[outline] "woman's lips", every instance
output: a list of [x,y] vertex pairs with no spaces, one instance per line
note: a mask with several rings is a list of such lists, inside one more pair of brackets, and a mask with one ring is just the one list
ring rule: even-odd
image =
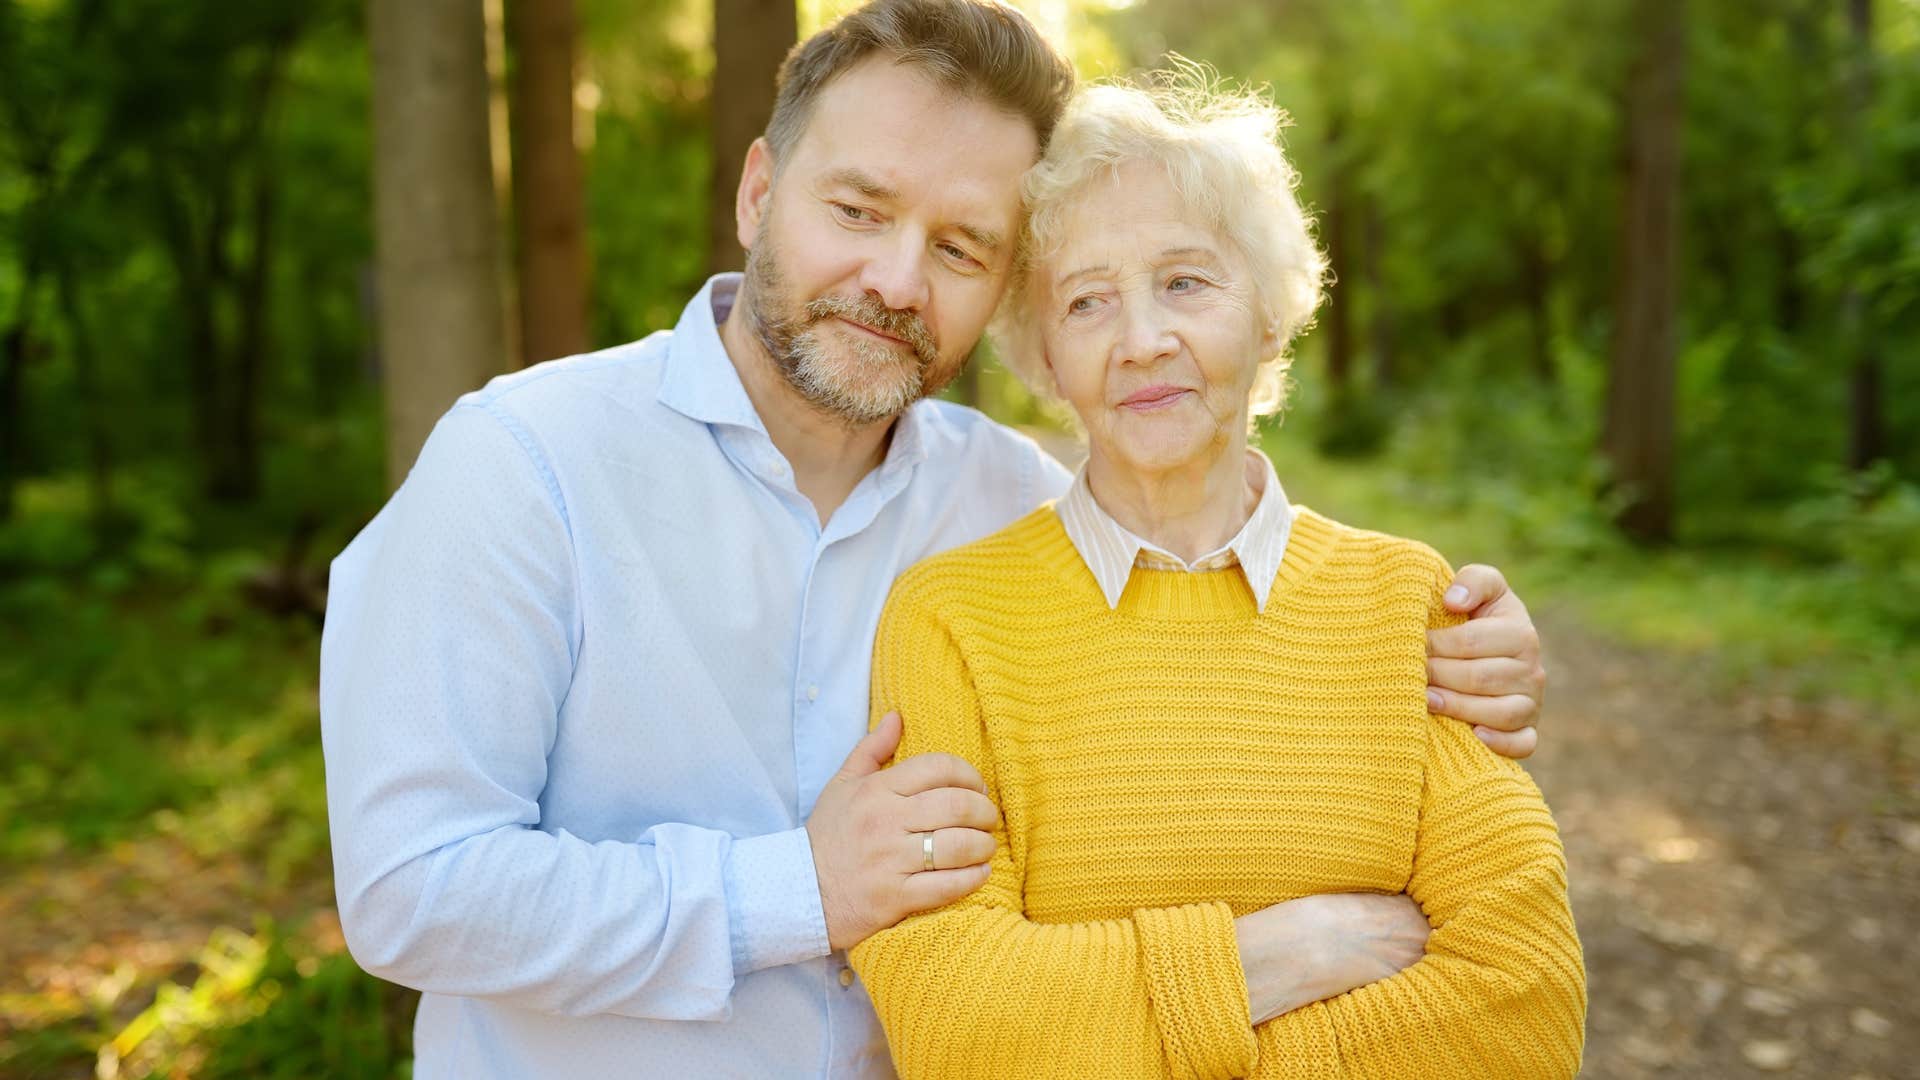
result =
[[1119,407],[1137,412],[1153,412],[1168,408],[1180,401],[1189,391],[1183,388],[1171,386],[1153,386],[1137,391],[1121,401]]

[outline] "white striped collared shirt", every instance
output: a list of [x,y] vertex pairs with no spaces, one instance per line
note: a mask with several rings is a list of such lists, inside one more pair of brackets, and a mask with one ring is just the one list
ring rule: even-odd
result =
[[1202,573],[1237,566],[1242,570],[1260,611],[1264,608],[1284,556],[1294,516],[1270,460],[1257,449],[1247,449],[1247,479],[1260,492],[1257,504],[1245,525],[1226,545],[1190,563],[1127,530],[1100,506],[1092,494],[1084,464],[1069,491],[1055,506],[1066,532],[1094,576],[1111,608],[1117,606],[1134,567]]

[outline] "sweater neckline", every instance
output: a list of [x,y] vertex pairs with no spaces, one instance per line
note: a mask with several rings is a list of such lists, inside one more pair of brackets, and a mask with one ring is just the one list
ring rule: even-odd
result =
[[[1240,614],[1250,619],[1262,617],[1240,566],[1198,572],[1133,567],[1113,615],[1154,620],[1216,619],[1229,614]],[[1275,576],[1266,614],[1285,606],[1291,594],[1312,580],[1338,542],[1343,527],[1302,504],[1293,504],[1294,520],[1285,553]],[[1040,530],[1031,537],[1029,548],[1036,557],[1053,568],[1072,587],[1086,592],[1103,610],[1109,606],[1092,572],[1050,506],[1040,511]]]

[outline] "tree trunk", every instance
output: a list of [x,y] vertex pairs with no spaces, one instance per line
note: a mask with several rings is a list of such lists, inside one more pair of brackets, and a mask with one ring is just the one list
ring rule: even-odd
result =
[[[1849,464],[1856,471],[1862,471],[1887,455],[1881,412],[1881,383],[1880,358],[1871,332],[1862,332],[1856,335],[1855,360],[1849,387],[1850,412]],[[1864,329],[1865,319],[1860,316],[1855,323]]]
[[588,267],[582,163],[574,141],[574,50],[577,31],[573,0],[511,0],[508,11],[514,51],[513,106],[513,178],[522,365],[588,351]]
[[513,144],[508,63],[508,38],[504,0],[481,0],[485,61],[488,84],[488,111],[489,153],[495,205],[495,235],[498,239],[496,273],[501,299],[503,342],[508,366],[518,365],[522,356],[519,293],[513,261],[514,183]]
[[218,486],[212,476],[221,457],[220,422],[225,381],[224,344],[218,331],[218,297],[226,287],[225,268],[227,216],[224,202],[225,184],[212,185],[205,232],[195,227],[191,190],[176,177],[168,176],[155,186],[157,210],[168,255],[173,265],[180,314],[185,324],[194,446],[203,489],[212,497]]
[[1626,125],[1626,169],[1610,375],[1602,447],[1613,468],[1613,481],[1625,495],[1618,521],[1625,532],[1643,542],[1665,541],[1672,536],[1675,423],[1675,369],[1678,274],[1677,259],[1681,140],[1684,105],[1685,0],[1636,0],[1635,27],[1639,44],[1629,86]]
[[10,521],[14,509],[16,489],[22,469],[23,444],[21,419],[24,414],[24,372],[31,350],[31,328],[32,304],[38,281],[38,268],[32,254],[28,251],[23,264],[17,311],[12,324],[0,341],[0,522]]
[[[257,392],[265,362],[268,288],[271,268],[271,231],[275,174],[266,135],[273,106],[299,28],[290,25],[270,45],[242,100],[246,113],[238,131],[215,150],[178,161],[153,188],[166,249],[174,267],[180,307],[187,329],[194,434],[203,489],[211,500],[236,504],[256,498],[261,487]],[[235,249],[242,234],[251,247],[245,265],[235,266]],[[235,215],[245,215],[243,231],[235,233]],[[206,180],[209,157],[220,164]]]
[[506,366],[489,143],[483,14],[474,0],[369,0],[369,36],[373,61],[374,175],[378,307],[386,402],[388,486],[398,487],[435,422],[457,398]]
[[[1796,335],[1805,327],[1809,305],[1800,267],[1804,259],[1802,239],[1788,215],[1776,212],[1772,226],[1777,271],[1773,290],[1774,324],[1787,335]],[[1821,28],[1827,16],[1829,0],[1800,0],[1782,7],[1783,28],[1792,61],[1799,71],[1821,70],[1831,62],[1823,53]],[[1819,91],[1806,80],[1787,80],[1788,104],[1784,119],[1789,148],[1789,160],[1796,169],[1807,165],[1816,151],[1809,145],[1808,122],[1812,95]]]
[[271,344],[270,280],[273,252],[274,197],[277,179],[270,161],[263,157],[253,169],[249,229],[252,241],[247,264],[238,283],[239,331],[232,351],[232,367],[221,419],[224,445],[215,466],[214,485],[217,495],[231,501],[250,501],[258,496],[261,484],[260,427],[260,387]]
[[97,536],[103,541],[110,539],[106,534],[113,517],[112,479],[114,470],[110,436],[103,412],[102,393],[93,342],[70,267],[61,264],[56,271],[56,291],[75,365],[76,388],[85,404],[85,434],[87,446],[90,514]]
[[1544,385],[1551,385],[1555,378],[1552,351],[1551,287],[1552,283],[1552,267],[1545,250],[1544,243],[1538,235],[1526,235],[1516,239],[1521,273],[1521,289],[1528,317],[1530,348],[1530,367],[1536,379]]
[[710,273],[741,269],[745,261],[736,234],[734,200],[749,145],[765,131],[773,109],[777,69],[798,36],[795,0],[714,0],[715,63],[710,101],[711,161],[708,220],[708,267]]
[[[1855,286],[1849,288],[1842,302],[1846,344],[1854,354],[1849,389],[1849,464],[1855,471],[1864,470],[1885,455],[1885,438],[1881,407],[1881,363],[1876,336],[1869,324],[1869,299]],[[1851,91],[1855,153],[1863,158],[1871,154],[1867,131],[1872,100],[1872,0],[1848,0],[1848,14],[1852,51]]]

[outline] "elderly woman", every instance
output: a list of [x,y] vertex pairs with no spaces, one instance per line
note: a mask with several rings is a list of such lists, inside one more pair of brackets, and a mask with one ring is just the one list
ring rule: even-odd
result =
[[[1294,177],[1275,140],[1280,114],[1262,99],[1179,75],[1148,89],[1098,86],[1077,99],[1027,182],[1030,221],[1020,277],[1013,285],[1002,343],[1079,414],[1089,457],[1070,495],[985,540],[920,563],[896,583],[877,638],[872,691],[874,717],[895,709],[909,719],[898,755],[950,751],[977,766],[1004,816],[984,886],[964,900],[879,933],[852,951],[904,1077],[1554,1077],[1578,1072],[1586,998],[1556,825],[1527,774],[1424,706],[1425,631],[1457,622],[1440,603],[1452,573],[1437,554],[1417,542],[1356,530],[1287,501],[1270,462],[1248,446],[1249,417],[1276,410],[1283,397],[1286,347],[1318,303],[1323,266],[1292,193]],[[1272,972],[1312,961],[1278,929],[1291,905],[1342,892],[1411,896],[1432,931],[1398,966],[1307,991]]]

